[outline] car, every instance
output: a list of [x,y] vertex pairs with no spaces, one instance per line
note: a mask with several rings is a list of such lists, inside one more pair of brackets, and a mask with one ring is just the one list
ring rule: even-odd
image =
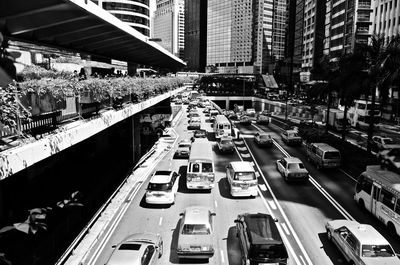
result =
[[232,110],[228,110],[225,112],[225,116],[229,119],[237,119],[237,117],[236,113]]
[[242,214],[239,214],[237,218],[234,222],[236,223],[236,234],[239,240],[241,259],[241,264],[283,264],[281,265],[287,264],[288,257],[288,253],[277,226],[276,224],[277,220],[272,218],[271,215],[263,213],[246,213]]
[[220,152],[234,152],[235,148],[235,146],[232,139],[234,139],[230,136],[223,136],[217,141],[217,145]]
[[199,130],[195,130],[192,139],[191,137],[192,142],[197,138],[207,138],[207,131],[203,129],[197,129]]
[[203,111],[203,113],[208,114],[209,114],[210,110],[209,106],[208,108],[207,106]]
[[186,139],[179,142],[178,147],[175,153],[175,157],[185,158],[189,158],[190,150],[192,142],[191,141]]
[[372,144],[379,150],[384,150],[391,149],[395,148],[400,147],[400,145],[395,143],[392,138],[380,136],[373,136],[372,139]]
[[143,233],[139,233],[133,234],[127,237],[117,245],[113,246],[114,250],[108,260],[105,264],[108,265],[154,265],[158,264],[158,259],[162,256],[163,252],[163,242],[162,237],[158,234],[145,232]]
[[176,105],[181,105],[182,103],[182,99],[176,98],[178,99],[174,99],[176,100],[174,101]]
[[254,140],[257,145],[262,146],[266,146],[271,147],[273,144],[273,140],[270,134],[265,132],[257,132],[254,137]]
[[257,124],[266,124],[268,125],[270,121],[271,118],[269,116],[263,115],[261,115],[261,114],[257,116],[256,121]]
[[267,110],[264,110],[260,112],[259,115],[262,115],[270,117],[272,116],[272,113],[271,112]]
[[296,130],[285,130],[281,135],[282,141],[289,145],[293,144],[294,145],[301,145],[302,143],[302,138],[298,135],[298,131]]
[[256,112],[254,108],[250,108],[246,109],[246,115],[251,117],[255,117],[256,113]]
[[293,157],[285,157],[276,161],[276,167],[279,173],[283,176],[286,181],[293,180],[297,180],[304,181],[308,180],[309,176],[308,170],[307,170],[302,162],[299,158]]
[[214,121],[216,116],[219,115],[219,111],[215,109],[211,109],[209,115],[210,113],[210,121],[212,122]]
[[188,112],[190,112],[198,109],[197,108],[196,106],[188,106],[187,111]]
[[193,130],[200,129],[201,125],[201,121],[200,117],[193,117],[189,119],[188,127],[189,131],[191,129]]
[[380,164],[382,168],[386,168],[393,171],[397,173],[400,173],[400,148],[394,148],[390,150],[384,150],[378,153],[377,157]]
[[179,179],[180,175],[174,171],[164,170],[159,170],[154,172],[151,178],[147,188],[145,196],[145,200],[147,204],[174,204],[178,188]]
[[199,102],[197,99],[193,99],[189,101],[189,107],[197,107],[198,106],[198,102]]
[[179,258],[204,259],[208,259],[214,255],[214,247],[213,242],[214,236],[213,217],[216,213],[211,212],[209,208],[201,206],[191,206],[186,208],[184,212],[180,214],[181,218],[179,228],[177,247],[177,254]]
[[328,240],[332,242],[341,252],[349,264],[361,265],[383,264],[390,265],[400,264],[399,260],[391,245],[375,228],[368,224],[361,224],[356,221],[346,220],[332,220],[327,222],[325,226],[327,234]]
[[243,125],[251,125],[251,123],[252,123],[250,118],[248,116],[244,115],[239,118],[239,123]]
[[196,111],[198,110],[191,110],[187,116],[189,119],[193,117],[200,117],[200,114]]

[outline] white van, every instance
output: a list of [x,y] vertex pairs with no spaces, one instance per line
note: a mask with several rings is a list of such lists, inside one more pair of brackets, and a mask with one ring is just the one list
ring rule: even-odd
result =
[[240,196],[244,197],[245,196],[257,196],[258,192],[257,183],[258,183],[256,175],[254,168],[250,162],[239,161],[237,162],[230,162],[226,169],[226,175],[230,188],[230,192],[233,197]]
[[312,162],[316,164],[317,169],[328,168],[336,168],[340,167],[341,163],[341,156],[340,151],[333,147],[325,143],[312,143],[308,145],[307,146],[307,159]]
[[231,136],[232,131],[231,124],[227,117],[224,115],[217,115],[214,121],[213,128],[215,134],[215,138],[218,139],[219,139],[224,136],[227,137],[227,136]]
[[190,152],[187,170],[186,183],[188,189],[211,189],[214,187],[215,175],[213,158],[212,153],[212,147],[210,142],[205,138],[198,138],[192,144]]

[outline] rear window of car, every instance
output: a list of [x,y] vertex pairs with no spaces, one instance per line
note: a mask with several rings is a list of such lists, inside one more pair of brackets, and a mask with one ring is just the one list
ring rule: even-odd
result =
[[288,136],[291,137],[299,137],[297,133],[288,133]]
[[269,135],[260,135],[260,138],[263,139],[269,139],[272,137]]
[[205,224],[186,224],[183,226],[182,233],[182,234],[191,235],[203,235],[210,234],[210,227]]
[[178,147],[185,148],[187,148],[191,146],[191,144],[189,143],[181,143],[181,145],[180,143]]
[[221,140],[221,144],[224,145],[228,145],[233,144],[231,140]]
[[262,259],[269,258],[267,259],[287,258],[288,256],[285,246],[282,244],[261,244],[259,245],[253,245],[250,250],[250,256],[254,258],[264,258]]
[[167,191],[171,189],[172,187],[173,186],[169,183],[149,183],[148,190],[153,191]]
[[119,250],[134,250],[136,251],[140,249],[141,245],[139,244],[121,244],[119,248]]
[[327,151],[326,153],[325,151],[324,158],[327,159],[340,159],[340,153],[337,151]]
[[383,143],[386,144],[394,144],[394,141],[391,139],[383,139]]
[[249,180],[254,180],[256,179],[255,176],[254,172],[236,172],[234,178],[234,180],[244,181]]
[[290,170],[303,169],[305,168],[303,164],[304,163],[289,163],[288,165],[288,169]]
[[394,256],[394,254],[393,249],[389,246],[391,245],[363,245],[362,248],[362,256],[365,257],[389,257]]

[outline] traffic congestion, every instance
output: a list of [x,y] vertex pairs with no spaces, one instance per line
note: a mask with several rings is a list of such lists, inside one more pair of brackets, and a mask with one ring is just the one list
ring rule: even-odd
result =
[[[400,250],[398,235],[400,230],[397,222],[385,220],[377,215],[378,209],[383,209],[387,215],[397,216],[398,188],[380,180],[380,176],[390,177],[394,173],[377,166],[371,166],[360,176],[352,176],[341,169],[341,154],[337,149],[324,143],[313,143],[305,146],[295,127],[287,131],[273,121],[270,113],[249,109],[242,112],[224,111],[201,95],[186,92],[172,104],[182,106],[182,115],[174,129],[176,138],[171,149],[159,163],[152,165],[152,174],[146,179],[130,202],[128,208],[95,258],[95,264],[246,264],[400,264],[397,254]],[[380,201],[392,209],[392,213],[381,205]],[[370,205],[374,206],[374,212],[370,211]]]

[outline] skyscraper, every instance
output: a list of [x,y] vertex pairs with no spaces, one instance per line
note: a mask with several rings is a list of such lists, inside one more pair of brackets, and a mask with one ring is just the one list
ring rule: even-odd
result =
[[373,28],[372,32],[376,34],[382,34],[386,37],[385,41],[386,43],[393,37],[400,34],[400,4],[398,0],[390,1],[381,1],[373,0]]
[[204,72],[206,65],[206,59],[207,31],[207,1],[203,0],[185,0],[185,42],[184,59],[187,63],[187,70],[192,71]]
[[286,12],[285,8],[286,0],[244,0],[240,1],[236,0],[208,0],[207,37],[207,67],[216,66],[220,72],[236,73],[260,73],[271,72],[273,68],[274,60],[283,58],[285,31],[284,27]]
[[180,58],[184,58],[184,22],[185,24],[184,15],[184,0],[157,0],[156,5],[156,10],[154,14],[153,21],[154,19],[153,26],[154,26],[153,33],[153,38],[160,38],[161,40],[159,44],[172,53]]
[[142,34],[146,36],[150,36],[150,20],[149,13],[150,15],[149,6],[149,0],[132,0],[128,1],[124,0],[91,0],[104,9],[108,11],[116,17],[125,22],[135,29],[142,33]]

